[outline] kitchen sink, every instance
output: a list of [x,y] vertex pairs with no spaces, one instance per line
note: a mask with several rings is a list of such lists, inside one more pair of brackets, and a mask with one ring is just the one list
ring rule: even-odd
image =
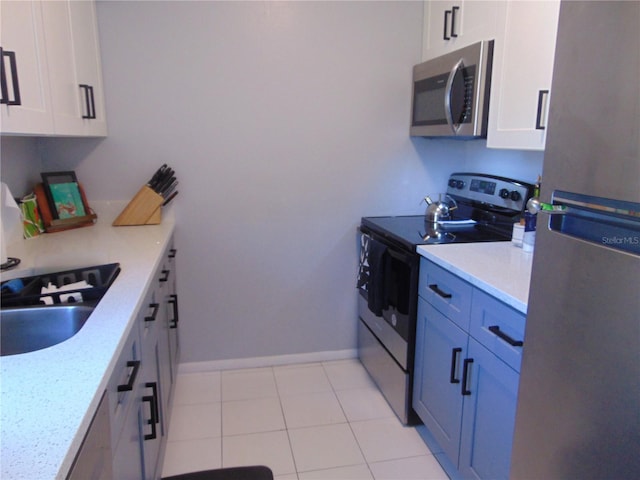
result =
[[57,305],[11,308],[3,308],[0,313],[0,355],[4,356],[37,351],[58,344],[74,336],[83,326],[93,311],[94,306],[84,304],[82,305]]

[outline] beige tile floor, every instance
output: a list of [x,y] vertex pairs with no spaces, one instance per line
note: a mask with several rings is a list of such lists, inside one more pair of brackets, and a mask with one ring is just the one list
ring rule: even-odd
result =
[[174,403],[162,476],[208,469],[244,465],[264,464],[271,468],[277,480],[387,479],[391,480],[428,479],[443,480],[448,478],[415,429],[401,425],[357,359],[330,362],[204,373],[180,374],[177,379]]

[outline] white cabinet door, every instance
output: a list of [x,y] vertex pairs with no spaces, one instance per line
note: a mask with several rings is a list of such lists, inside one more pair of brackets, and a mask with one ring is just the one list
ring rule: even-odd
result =
[[[2,99],[0,132],[4,134],[96,136],[107,136],[100,55],[95,8],[95,1],[4,1],[0,2],[0,46],[2,50]],[[17,103],[18,92],[21,99]]]
[[44,32],[47,50],[47,55],[54,122],[54,130],[55,134],[71,135],[81,130],[80,94],[75,74],[75,61],[72,43],[71,26],[69,11],[70,2],[62,1],[43,2],[43,14]]
[[56,1],[43,3],[43,16],[49,66],[55,131],[56,135],[99,136],[107,135],[102,90],[102,81],[96,23],[95,8],[94,1]]
[[[42,2],[18,1],[4,1],[0,2],[0,46],[2,50],[2,75],[7,88],[3,88],[0,121],[0,132],[12,134],[53,134],[53,127],[49,90],[49,80],[46,59],[45,39],[43,32]],[[19,93],[20,105],[16,104],[16,94]]]
[[538,150],[544,150],[546,135],[545,127],[551,89],[551,85],[559,9],[559,0],[547,1],[511,1],[506,3],[503,33],[497,38],[494,49],[494,68],[492,78],[487,146],[491,148],[504,148]]
[[503,6],[501,1],[455,0],[434,0],[425,2],[424,7],[423,49],[422,56],[423,61],[436,57],[479,41],[494,39],[498,29],[498,23],[499,13]]
[[83,136],[107,136],[107,128],[103,83],[95,1],[71,1],[70,7],[73,43],[76,63],[76,77],[79,84],[87,86],[82,88],[81,103],[84,103],[82,110],[84,116],[91,116],[91,119],[84,119],[83,126]]

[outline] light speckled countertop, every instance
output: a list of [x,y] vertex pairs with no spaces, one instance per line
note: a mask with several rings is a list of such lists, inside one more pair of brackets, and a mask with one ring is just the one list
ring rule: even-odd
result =
[[478,243],[417,246],[417,250],[419,254],[451,272],[521,312],[526,314],[527,309],[533,253],[527,253],[508,242],[482,242]]
[[116,262],[120,263],[121,272],[80,331],[66,342],[39,351],[0,358],[0,476],[3,480],[18,479],[41,480],[65,478],[91,421],[127,336],[134,324],[135,316],[174,230],[171,212],[157,226],[111,227],[111,221],[127,202],[106,202],[102,205],[92,204],[99,216],[97,224],[90,227],[45,235],[21,242],[7,253],[23,260],[17,269],[2,273],[2,280],[31,275],[35,272],[71,269]]

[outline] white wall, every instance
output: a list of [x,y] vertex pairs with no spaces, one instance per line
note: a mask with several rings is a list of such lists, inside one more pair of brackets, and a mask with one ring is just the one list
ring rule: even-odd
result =
[[[349,349],[356,347],[356,308],[357,226],[362,215],[423,214],[422,196],[443,190],[449,173],[460,170],[484,170],[473,158],[484,155],[484,143],[417,139],[408,138],[411,68],[421,58],[422,2],[99,2],[98,8],[109,130],[106,140],[43,139],[44,164],[49,170],[74,168],[92,200],[130,199],[161,163],[168,162],[178,173],[180,194],[177,198],[182,361],[188,362]],[[508,169],[509,161],[521,162],[520,156],[500,151],[483,162],[498,170]]]

